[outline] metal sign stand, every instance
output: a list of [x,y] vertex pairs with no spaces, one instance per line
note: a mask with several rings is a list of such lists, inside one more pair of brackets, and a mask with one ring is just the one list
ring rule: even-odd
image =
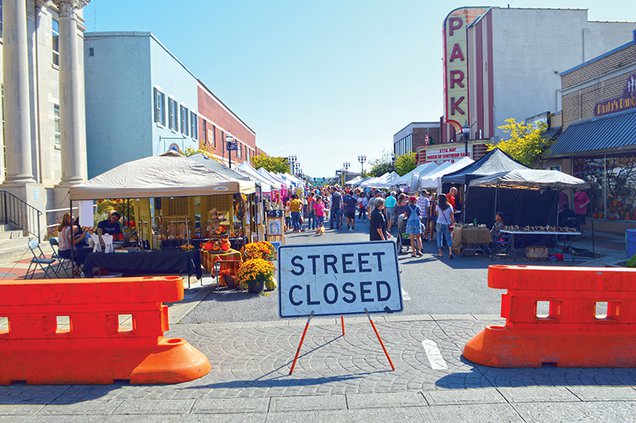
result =
[[[314,314],[313,310],[308,317],[297,348],[290,370],[289,375],[292,375],[300,355],[300,352],[307,332],[309,327],[310,322]],[[395,371],[395,367],[384,344],[378,331],[367,309],[365,309],[365,312],[372,328],[387,359],[390,365],[392,371]],[[343,338],[345,335],[345,331],[344,318],[341,314],[340,318],[341,322],[341,329]]]

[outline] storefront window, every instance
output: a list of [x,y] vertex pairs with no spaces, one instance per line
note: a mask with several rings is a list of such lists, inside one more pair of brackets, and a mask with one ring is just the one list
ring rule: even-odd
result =
[[636,220],[636,155],[626,155],[622,156],[611,156],[604,158],[583,158],[574,160],[574,176],[581,178],[590,183],[591,187],[590,191],[592,202],[592,216],[599,219],[616,220]]

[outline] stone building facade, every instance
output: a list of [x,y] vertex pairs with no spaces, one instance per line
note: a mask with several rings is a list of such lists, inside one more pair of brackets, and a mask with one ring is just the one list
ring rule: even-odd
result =
[[[0,75],[3,97],[1,147],[5,154],[0,154],[2,188],[43,213],[40,224],[44,222],[45,210],[68,206],[67,195],[69,185],[86,181],[86,139],[85,132],[83,44],[84,22],[81,9],[91,0],[2,0],[2,32],[1,47],[2,66]],[[16,223],[35,236],[35,220],[28,219]]]

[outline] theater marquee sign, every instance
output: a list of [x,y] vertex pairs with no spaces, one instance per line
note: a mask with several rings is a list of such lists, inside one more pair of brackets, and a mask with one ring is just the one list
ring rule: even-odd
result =
[[600,102],[595,105],[594,112],[595,116],[600,116],[617,112],[629,109],[636,108],[636,74],[629,77],[626,81],[626,87],[621,97],[607,100]]
[[453,126],[457,132],[461,134],[461,128],[468,123],[468,71],[467,38],[466,29],[473,21],[486,12],[486,8],[470,7],[453,10],[444,21],[444,65],[445,83],[444,87],[445,103],[445,120]]

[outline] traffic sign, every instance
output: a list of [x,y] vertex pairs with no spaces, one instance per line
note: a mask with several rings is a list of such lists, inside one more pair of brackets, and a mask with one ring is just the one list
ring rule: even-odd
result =
[[302,245],[284,246],[279,249],[279,313],[281,317],[294,317],[314,315],[337,315],[387,312],[385,313],[399,312],[403,310],[397,255],[395,245],[392,241],[379,241],[341,244]]

